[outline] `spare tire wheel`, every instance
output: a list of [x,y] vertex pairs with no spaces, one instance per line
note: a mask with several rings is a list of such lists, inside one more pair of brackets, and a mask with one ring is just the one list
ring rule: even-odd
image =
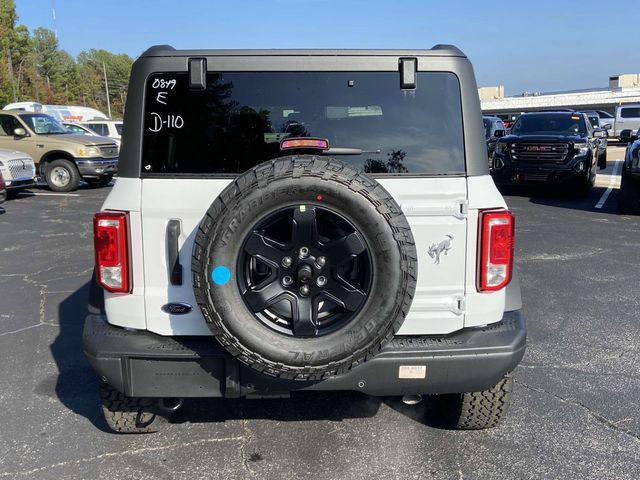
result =
[[234,356],[247,365],[270,376],[301,380],[315,380],[340,373],[372,357],[394,336],[408,312],[416,287],[416,249],[409,225],[400,208],[388,192],[375,180],[340,161],[328,157],[294,156],[280,158],[257,166],[235,179],[210,206],[197,231],[192,256],[193,287],[196,299],[207,322],[220,343]]

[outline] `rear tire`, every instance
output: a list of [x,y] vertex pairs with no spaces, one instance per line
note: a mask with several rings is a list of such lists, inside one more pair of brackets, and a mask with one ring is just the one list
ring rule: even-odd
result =
[[102,410],[106,423],[112,431],[119,433],[153,433],[159,430],[160,417],[154,411],[154,404],[152,400],[147,398],[140,398],[128,397],[108,384],[104,383],[100,385],[100,394],[102,406]]
[[447,427],[464,430],[478,430],[496,427],[505,416],[513,387],[513,381],[511,377],[505,376],[502,380],[492,387],[484,391],[442,395],[440,397]]
[[76,166],[72,161],[65,159],[59,159],[53,161],[48,164],[45,173],[45,180],[50,189],[57,192],[67,192],[77,190],[80,180],[80,175]]
[[640,182],[633,181],[627,174],[626,176],[623,168],[620,191],[619,192],[618,209],[621,214],[640,214]]

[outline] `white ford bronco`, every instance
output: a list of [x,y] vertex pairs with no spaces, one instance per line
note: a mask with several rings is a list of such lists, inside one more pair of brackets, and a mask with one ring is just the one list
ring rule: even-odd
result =
[[333,50],[176,50],[168,46],[151,47],[133,65],[126,108],[118,181],[94,219],[96,266],[83,338],[84,352],[100,379],[103,410],[108,425],[117,432],[151,432],[189,397],[252,398],[286,396],[295,391],[357,391],[376,396],[402,396],[408,404],[431,394],[451,428],[476,429],[496,426],[505,413],[512,386],[510,375],[525,353],[526,334],[517,279],[513,275],[514,219],[489,175],[481,112],[472,65],[457,47],[438,45],[429,50],[393,51]]

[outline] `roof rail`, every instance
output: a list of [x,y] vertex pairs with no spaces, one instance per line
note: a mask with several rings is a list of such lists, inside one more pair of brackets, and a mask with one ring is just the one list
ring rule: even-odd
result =
[[177,50],[173,47],[169,45],[163,44],[165,45],[156,45],[152,46],[146,50],[141,54],[141,57],[148,56],[152,56],[162,51],[173,51]]
[[433,50],[440,50],[447,51],[453,55],[457,55],[466,56],[459,48],[454,45],[448,44],[436,44],[430,49]]

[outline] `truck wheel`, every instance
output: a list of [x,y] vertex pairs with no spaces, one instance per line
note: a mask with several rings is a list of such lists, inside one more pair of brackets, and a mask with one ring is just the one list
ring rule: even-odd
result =
[[602,170],[607,168],[607,150],[605,149],[598,159],[598,163],[599,169],[601,169]]
[[625,175],[624,168],[621,179],[621,185],[619,193],[618,207],[619,213],[626,214],[640,214],[640,182],[636,182],[634,181],[626,175]]
[[67,192],[77,190],[80,180],[80,175],[76,166],[72,161],[65,159],[59,159],[51,162],[46,166],[45,179],[47,184],[51,190],[61,192]]
[[512,377],[505,376],[502,380],[492,387],[484,391],[441,395],[440,400],[447,426],[457,429],[468,430],[477,430],[495,427],[499,424],[506,413],[513,385]]
[[197,302],[209,327],[228,352],[247,365],[269,376],[300,380],[317,380],[343,372],[373,357],[398,331],[409,309],[416,287],[417,254],[410,227],[399,206],[378,182],[340,161],[331,158],[304,155],[277,159],[259,165],[240,176],[224,190],[207,211],[196,233],[192,258],[193,286]]
[[159,418],[153,410],[154,405],[152,399],[127,397],[123,393],[103,382],[100,386],[100,392],[103,414],[107,424],[112,431],[120,433],[152,433],[157,431],[159,426]]
[[595,183],[595,178],[589,173],[587,177],[582,179],[577,180],[572,186],[571,193],[577,198],[587,198],[589,195],[591,189]]

